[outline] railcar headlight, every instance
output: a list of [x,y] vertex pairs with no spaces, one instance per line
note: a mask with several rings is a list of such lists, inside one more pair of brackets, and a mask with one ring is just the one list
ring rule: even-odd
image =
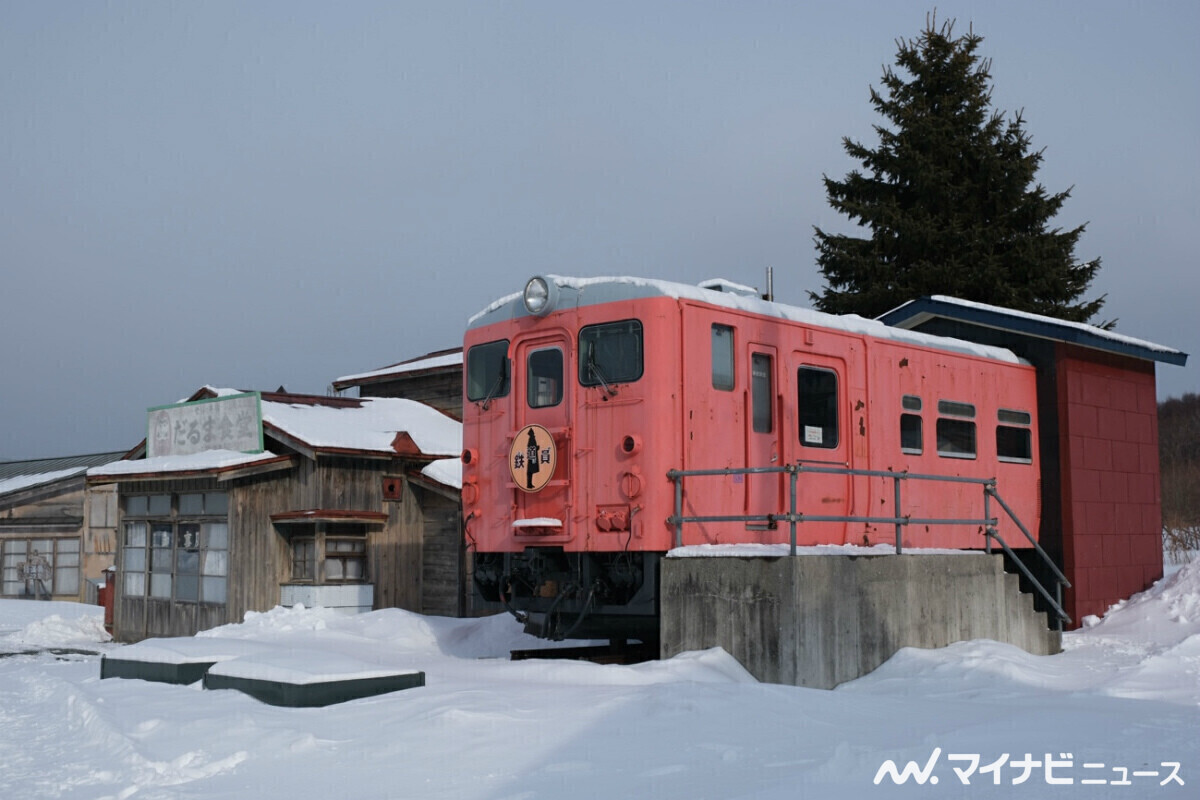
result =
[[557,286],[547,278],[540,276],[535,276],[528,281],[525,287],[523,297],[524,306],[528,313],[537,316],[542,316],[548,313],[553,309],[557,296]]

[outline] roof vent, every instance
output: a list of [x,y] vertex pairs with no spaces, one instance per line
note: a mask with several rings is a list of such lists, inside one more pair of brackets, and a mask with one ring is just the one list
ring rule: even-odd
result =
[[756,288],[740,284],[721,278],[716,278],[702,281],[698,284],[700,288],[741,296],[759,298],[760,294]]

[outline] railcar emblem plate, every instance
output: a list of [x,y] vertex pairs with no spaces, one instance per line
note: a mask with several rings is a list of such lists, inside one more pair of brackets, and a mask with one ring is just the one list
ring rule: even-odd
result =
[[557,460],[557,453],[553,436],[545,427],[535,424],[529,424],[522,428],[515,436],[511,444],[508,463],[512,477],[518,488],[526,492],[535,493],[540,491],[548,484],[555,472]]

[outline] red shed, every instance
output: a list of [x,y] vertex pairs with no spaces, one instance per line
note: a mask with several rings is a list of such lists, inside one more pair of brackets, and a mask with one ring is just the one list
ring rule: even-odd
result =
[[1183,366],[1188,355],[1177,350],[1083,324],[935,295],[909,302],[879,318],[890,325],[1008,348],[1037,367],[1043,509],[1039,541],[1062,567],[1073,586],[1065,594],[1065,608],[1078,626],[1084,616],[1103,614],[1110,605],[1144,589],[1163,576],[1162,531],[1155,376],[1155,362]]

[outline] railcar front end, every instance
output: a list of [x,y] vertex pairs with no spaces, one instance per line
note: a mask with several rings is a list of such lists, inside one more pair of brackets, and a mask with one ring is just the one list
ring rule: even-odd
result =
[[647,353],[647,342],[677,342],[677,311],[673,300],[598,286],[589,292],[535,277],[522,294],[500,301],[473,322],[465,336],[464,470],[463,501],[467,543],[474,556],[474,582],[478,598],[488,605],[513,611],[532,633],[549,638],[600,638],[652,640],[657,636],[657,563],[667,548],[664,509],[647,507],[659,495],[676,443],[679,402],[679,361],[666,352]]

